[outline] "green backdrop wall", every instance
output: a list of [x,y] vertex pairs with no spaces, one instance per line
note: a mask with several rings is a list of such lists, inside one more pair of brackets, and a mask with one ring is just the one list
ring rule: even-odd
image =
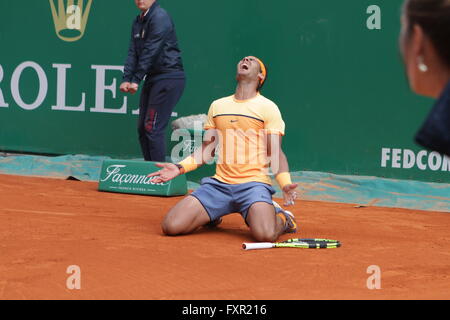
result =
[[[287,126],[284,148],[293,171],[301,170],[322,171],[340,174],[367,175],[450,183],[450,159],[425,151],[413,143],[413,137],[434,101],[415,96],[408,87],[398,49],[399,20],[401,0],[294,1],[244,0],[214,1],[207,0],[183,1],[160,0],[161,5],[169,11],[175,22],[188,78],[185,94],[176,110],[179,116],[206,113],[212,100],[234,93],[235,66],[244,55],[260,56],[269,66],[270,75],[263,94],[277,103],[281,110]],[[136,128],[138,96],[129,97],[119,93],[122,66],[126,56],[132,19],[137,13],[133,1],[112,1],[92,0],[84,34],[78,41],[68,42],[57,37],[50,2],[58,9],[58,0],[31,0],[25,1],[3,0],[0,4],[0,150],[54,154],[69,154],[78,153],[128,158],[139,157]],[[380,8],[380,29],[370,29],[367,24],[377,12],[367,11],[372,4]],[[77,32],[65,30],[62,35],[71,36]],[[84,0],[84,13],[90,1]]]

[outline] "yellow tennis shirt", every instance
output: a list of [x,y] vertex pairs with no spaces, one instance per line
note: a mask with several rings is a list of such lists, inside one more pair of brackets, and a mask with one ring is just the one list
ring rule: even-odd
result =
[[223,98],[213,102],[208,113],[208,117],[204,130],[217,129],[218,141],[216,174],[213,178],[228,184],[241,184],[249,182],[258,182],[272,184],[268,169],[270,165],[267,155],[267,134],[285,135],[285,125],[278,107],[270,100],[259,94],[250,100],[238,100],[233,96]]

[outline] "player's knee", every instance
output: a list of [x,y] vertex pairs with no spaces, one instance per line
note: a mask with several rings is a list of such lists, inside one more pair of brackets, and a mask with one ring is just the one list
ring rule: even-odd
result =
[[172,220],[166,220],[168,219],[164,220],[161,226],[162,228],[163,233],[168,236],[177,236],[183,234],[183,229],[181,225]]
[[162,228],[163,233],[167,236],[175,236],[179,235],[179,230],[173,225],[166,222],[163,222],[161,226]]
[[256,241],[261,242],[274,242],[277,240],[278,236],[275,231],[276,230],[254,230],[252,233]]

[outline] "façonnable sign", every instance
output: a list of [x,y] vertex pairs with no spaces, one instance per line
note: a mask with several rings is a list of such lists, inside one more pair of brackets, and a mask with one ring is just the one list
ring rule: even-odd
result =
[[153,178],[149,178],[148,175],[161,169],[152,162],[121,160],[105,160],[103,163],[99,183],[99,190],[108,192],[157,196],[181,196],[187,194],[187,181],[185,175],[180,176],[166,183],[155,183]]

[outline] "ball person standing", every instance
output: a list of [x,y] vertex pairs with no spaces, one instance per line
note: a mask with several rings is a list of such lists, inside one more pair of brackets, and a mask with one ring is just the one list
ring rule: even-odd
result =
[[120,87],[121,92],[134,94],[138,91],[140,83],[145,79],[140,99],[138,129],[139,140],[145,161],[165,161],[166,152],[165,131],[174,109],[181,97],[185,87],[185,75],[180,51],[173,21],[166,11],[162,8],[156,0],[134,0],[141,13],[133,22],[132,26],[131,39],[127,58],[124,69],[123,82]]

